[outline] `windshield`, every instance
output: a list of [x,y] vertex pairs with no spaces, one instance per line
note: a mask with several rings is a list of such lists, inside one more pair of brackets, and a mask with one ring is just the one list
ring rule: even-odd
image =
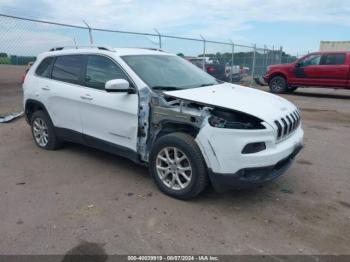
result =
[[217,80],[186,60],[177,56],[163,55],[131,55],[122,57],[124,60],[136,73],[148,86],[155,90],[172,90],[193,88],[198,87],[217,84],[219,83]]

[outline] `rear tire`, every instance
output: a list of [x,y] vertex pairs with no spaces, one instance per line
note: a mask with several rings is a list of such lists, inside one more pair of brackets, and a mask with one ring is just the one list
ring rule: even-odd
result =
[[280,94],[287,92],[287,83],[286,79],[282,76],[273,76],[269,82],[270,91],[273,93]]
[[30,121],[31,125],[32,132],[33,138],[37,146],[44,149],[49,150],[53,150],[58,149],[61,145],[61,143],[57,137],[54,131],[54,127],[50,118],[46,112],[42,111],[37,111],[33,113],[33,114]]
[[208,182],[207,170],[205,161],[199,148],[193,138],[189,135],[182,133],[173,133],[162,137],[154,144],[150,157],[149,170],[156,184],[161,191],[172,197],[180,199],[189,199],[193,198],[202,192],[205,188]]

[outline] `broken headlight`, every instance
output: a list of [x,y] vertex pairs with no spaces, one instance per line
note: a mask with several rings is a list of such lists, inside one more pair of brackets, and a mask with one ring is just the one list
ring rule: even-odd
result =
[[219,128],[238,129],[265,129],[265,125],[262,125],[262,120],[259,119],[253,116],[243,113],[234,111],[230,111],[221,109],[213,109],[211,112],[211,116],[208,121],[211,126]]

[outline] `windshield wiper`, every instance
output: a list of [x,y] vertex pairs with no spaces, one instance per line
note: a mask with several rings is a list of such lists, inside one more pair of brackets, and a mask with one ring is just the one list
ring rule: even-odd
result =
[[173,86],[153,86],[152,89],[155,90],[163,90],[168,91],[179,90],[180,88]]

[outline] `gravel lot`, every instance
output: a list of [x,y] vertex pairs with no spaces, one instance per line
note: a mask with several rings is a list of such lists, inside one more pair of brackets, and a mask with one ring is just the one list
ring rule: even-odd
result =
[[22,94],[21,81],[25,71],[26,66],[5,65],[0,65],[0,116],[5,115],[9,113],[22,111]]
[[[108,254],[298,254],[350,254],[350,90],[312,89],[302,89],[294,94],[284,96],[300,106],[305,132],[305,147],[290,170],[279,179],[259,189],[230,192],[219,194],[210,189],[193,201],[181,201],[170,198],[159,192],[150,178],[146,169],[122,158],[82,146],[70,144],[58,151],[44,151],[35,146],[28,126],[23,118],[7,124],[0,124],[0,254],[63,254],[87,241],[94,244],[100,252]],[[23,67],[0,67],[0,114],[21,109],[21,90],[18,79],[23,72]]]

